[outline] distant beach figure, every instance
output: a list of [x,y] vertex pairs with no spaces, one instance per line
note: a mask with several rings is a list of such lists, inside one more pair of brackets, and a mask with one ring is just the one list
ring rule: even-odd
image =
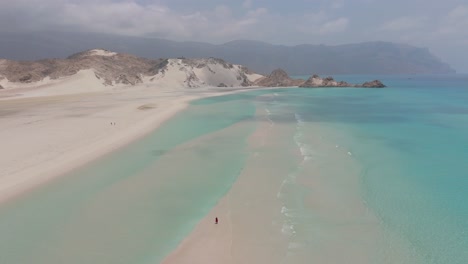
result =
[[218,219],[219,218],[215,217],[215,224],[218,224]]

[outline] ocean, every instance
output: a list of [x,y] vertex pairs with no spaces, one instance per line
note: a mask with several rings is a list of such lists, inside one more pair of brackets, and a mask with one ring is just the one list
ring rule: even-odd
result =
[[[467,263],[468,256],[468,75],[410,76],[364,76],[353,75],[334,78],[357,83],[377,78],[387,85],[386,89],[314,88],[292,88],[252,91],[197,100],[154,132],[119,150],[0,206],[0,263],[158,263],[182,241],[223,196],[230,194],[233,201],[232,216],[241,219],[262,219],[262,227],[250,229],[244,244],[260,244],[265,253],[277,254],[276,263]],[[235,185],[237,179],[249,184],[242,188]],[[256,252],[245,252],[244,263]],[[232,232],[243,233],[241,225]],[[243,244],[232,246],[242,252]]]
[[[304,136],[318,131],[323,140],[348,154],[358,167],[353,170],[358,176],[360,197],[367,210],[375,216],[383,233],[382,245],[376,248],[371,263],[466,263],[468,259],[468,187],[468,92],[468,76],[377,76],[390,87],[386,89],[323,89],[291,91],[285,98],[296,103],[294,110],[301,135],[298,140],[298,145],[306,146],[306,151],[313,153],[305,157],[310,159],[309,163],[326,164],[324,170],[337,179],[347,169],[333,173],[329,158],[332,154],[317,149],[317,144],[308,144],[313,140]],[[318,235],[319,231],[313,229],[317,221],[305,221],[299,224],[310,233],[309,238]],[[336,78],[358,83],[376,76],[340,76]],[[306,181],[316,176],[303,173],[302,180]],[[349,186],[340,186],[337,182],[334,188],[340,187],[343,192],[349,191]],[[361,224],[370,219],[354,217]],[[302,210],[311,215],[315,215],[314,210]],[[366,242],[353,238],[353,242]],[[308,188],[308,192],[319,191]]]

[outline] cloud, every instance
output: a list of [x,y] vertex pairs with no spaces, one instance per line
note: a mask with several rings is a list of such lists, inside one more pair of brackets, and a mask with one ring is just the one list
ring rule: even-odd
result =
[[327,22],[322,25],[319,31],[322,34],[334,33],[341,32],[345,31],[347,29],[349,22],[350,21],[346,18],[338,18],[338,19],[330,21]]
[[268,10],[264,8],[260,8],[248,11],[246,15],[241,18],[235,18],[224,21],[223,27],[212,23],[213,30],[212,31],[212,35],[207,37],[222,39],[227,40],[229,39],[242,38],[246,36],[252,36],[253,30],[252,30],[255,26],[262,18],[268,14]]
[[177,11],[159,1],[148,1],[150,4],[144,4],[140,1],[133,0],[18,0],[2,4],[0,11],[0,31],[26,31],[51,30],[97,32],[136,36],[152,36],[180,40],[198,40],[214,42],[221,42],[238,38],[248,38],[270,40],[278,37],[278,30],[286,34],[299,34],[303,33],[319,35],[331,34],[345,30],[348,25],[348,18],[331,18],[322,11],[312,14],[306,14],[301,17],[275,12],[271,13],[267,8],[261,7],[252,10],[252,0],[242,2],[243,10],[233,10],[234,6],[227,5],[218,5],[211,9],[202,9],[189,12]]
[[385,31],[405,31],[419,29],[425,26],[426,18],[422,17],[400,17],[395,19],[394,19],[387,22],[383,24],[380,28],[380,30]]
[[452,10],[450,12],[448,15],[449,19],[460,19],[458,18],[466,19],[468,16],[468,6],[461,5],[459,6],[458,6]]
[[340,9],[344,7],[344,2],[341,0],[336,1],[332,2],[330,7],[333,9]]
[[242,7],[246,9],[250,9],[252,6],[252,0],[244,0],[242,4]]
[[[326,35],[334,35],[338,33],[343,32],[347,30],[349,25],[349,19],[344,17],[334,18],[332,17],[324,11],[322,11],[315,13],[310,13],[303,16],[299,19],[301,23],[296,25],[296,29],[302,34],[309,36],[318,36],[323,37]],[[288,23],[293,24],[299,18],[295,17],[290,17]]]
[[436,31],[436,36],[444,36],[457,35],[460,37],[464,37],[464,41],[468,40],[468,34],[465,33],[468,27],[468,6],[465,5],[461,5],[454,8],[444,17],[442,19]]
[[214,11],[218,19],[229,18],[230,18],[232,14],[231,10],[228,6],[222,5],[221,6],[217,6]]

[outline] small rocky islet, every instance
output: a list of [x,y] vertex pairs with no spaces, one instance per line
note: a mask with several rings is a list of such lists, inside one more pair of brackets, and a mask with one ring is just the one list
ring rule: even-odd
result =
[[298,79],[294,79],[290,77],[284,70],[280,69],[275,69],[271,74],[260,79],[256,81],[256,85],[260,86],[271,87],[280,87],[297,86],[303,88],[313,88],[336,87],[367,88],[382,88],[387,87],[380,80],[376,80],[365,82],[362,84],[353,84],[343,81],[337,81],[330,77],[322,78],[315,74],[306,80]]

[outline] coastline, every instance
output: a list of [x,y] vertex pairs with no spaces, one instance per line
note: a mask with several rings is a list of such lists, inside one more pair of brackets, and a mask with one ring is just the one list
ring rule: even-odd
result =
[[[323,263],[372,263],[385,259],[385,263],[420,263],[410,250],[407,242],[382,227],[380,220],[362,199],[359,178],[363,169],[347,147],[336,145],[340,134],[326,126],[305,124],[296,116],[297,122],[295,126],[274,119],[266,105],[259,105],[256,119],[257,127],[248,140],[249,155],[243,169],[229,190],[212,209],[162,262],[166,264],[181,263],[305,263],[312,261]],[[219,218],[219,224],[214,223],[215,217]]]
[[[224,95],[256,89],[256,87],[224,90],[202,88],[195,91],[158,87],[154,90],[144,86],[94,93],[57,94],[53,93],[49,96],[40,89],[28,89],[23,96],[3,97],[0,109],[0,116],[3,120],[0,124],[0,142],[6,151],[0,153],[0,203],[5,202],[40,185],[81,167],[138,139],[153,131],[170,118],[187,107],[190,101],[211,96]],[[30,96],[30,93],[38,93],[40,96]]]
[[[140,87],[136,89],[103,93],[11,99],[0,107],[0,114],[6,110],[8,105],[19,105],[19,112],[7,113],[2,117],[25,118],[15,130],[15,140],[2,143],[7,146],[23,146],[16,151],[26,151],[30,144],[19,144],[18,140],[26,140],[31,130],[35,130],[35,136],[49,138],[54,135],[57,140],[55,148],[48,147],[49,142],[32,137],[39,143],[33,148],[45,147],[39,156],[30,156],[35,163],[0,178],[0,202],[12,201],[31,190],[74,170],[84,167],[89,163],[141,138],[187,107],[190,101],[202,98],[256,90],[252,88],[229,89],[228,91],[208,88],[194,91],[164,89],[150,92]],[[297,127],[272,121],[267,105],[257,105],[257,129],[248,137],[249,154],[244,168],[225,195],[208,212],[164,259],[161,263],[244,263],[248,261],[259,263],[275,263],[294,259],[300,263],[311,258],[319,261],[340,260],[323,256],[324,252],[331,255],[335,248],[331,245],[323,246],[323,250],[310,257],[310,252],[302,252],[300,244],[294,238],[296,221],[286,214],[295,206],[277,198],[283,190],[286,175],[290,175],[290,169],[303,162],[304,154],[296,139]],[[365,222],[375,222],[364,231],[369,234],[365,239],[367,246],[355,247],[345,255],[363,263],[371,263],[367,257],[373,255],[372,241],[381,241],[382,235],[375,220],[366,213],[358,198],[353,197],[346,201],[353,209],[349,221],[360,221],[365,214]],[[307,202],[311,207],[328,214],[335,215],[330,223],[339,218],[340,213],[333,211],[333,203],[339,203],[340,198],[323,192],[319,197],[308,197]],[[326,180],[302,181],[312,189],[330,189]],[[352,227],[342,229],[345,241],[351,240],[361,230]],[[4,127],[15,120],[10,120],[0,127],[0,134],[9,132]],[[313,166],[308,170],[320,175],[327,175]],[[64,111],[59,118],[49,118],[57,110]],[[276,93],[263,95],[269,101],[274,101]],[[80,127],[91,127],[90,131],[81,134]],[[336,160],[348,159],[346,153],[341,153]],[[69,115],[67,106],[71,108],[78,121]],[[220,218],[220,225],[213,226],[214,217]],[[38,115],[30,117],[31,108]],[[327,200],[327,207],[317,203]],[[86,115],[87,107],[91,107],[91,114]],[[290,159],[285,159],[284,153],[290,153]],[[17,163],[11,162],[10,170]],[[316,134],[311,140],[319,140]],[[322,142],[318,141],[313,144],[319,146]],[[103,107],[95,113],[97,106]],[[271,164],[279,164],[272,168]],[[313,131],[321,130],[315,127]]]
[[[193,96],[156,102],[158,111],[138,110],[137,101],[128,106],[112,109],[115,116],[109,115],[108,120],[95,120],[103,118],[83,118],[78,122],[68,122],[64,119],[51,121],[47,123],[34,118],[9,131],[1,126],[3,139],[9,139],[1,144],[15,150],[21,160],[17,162],[10,159],[8,164],[2,164],[2,172],[0,176],[0,202],[3,202],[30,189],[82,166],[102,156],[126,145],[149,133],[177,113],[185,108],[190,100],[198,98]],[[61,132],[56,132],[52,149],[44,142],[35,144],[26,139],[31,130],[35,131],[37,137],[45,138],[54,131],[61,130]],[[33,144],[34,152],[28,155],[24,155],[27,147]],[[92,128],[85,132],[89,137],[78,134],[82,127]],[[85,95],[85,100],[102,96],[101,94]],[[33,104],[44,102],[42,100],[55,99],[50,97],[43,97]],[[31,101],[27,99],[12,99],[12,101],[20,100],[27,104]],[[66,100],[72,100],[80,96],[69,96]],[[115,127],[110,126],[111,121],[116,123]],[[124,123],[132,123],[128,125],[116,127]],[[26,141],[32,144],[26,144],[20,141]],[[11,153],[2,153],[6,156]],[[137,117],[136,121],[130,120]],[[33,124],[40,121],[39,125]]]
[[[326,262],[332,260],[343,262],[359,259],[360,263],[376,263],[372,260],[388,261],[385,263],[423,263],[422,257],[405,237],[400,236],[382,222],[381,216],[374,212],[367,201],[356,196],[356,179],[350,171],[337,168],[344,166],[343,160],[355,160],[357,166],[366,164],[360,162],[362,157],[359,149],[355,147],[350,131],[340,130],[317,123],[314,128],[303,121],[303,127],[294,134],[294,141],[299,148],[292,152],[282,149],[293,157],[297,155],[314,159],[320,157],[322,152],[315,148],[326,147],[330,155],[327,160],[316,160],[323,165],[317,168],[309,164],[307,168],[300,169],[294,180],[312,191],[312,195],[308,195],[302,204],[313,210],[312,214],[307,213],[301,217],[309,217],[310,223],[289,222],[295,226],[284,225],[281,230],[281,221],[264,222],[267,218],[257,218],[257,212],[243,207],[251,206],[253,201],[248,197],[262,197],[264,190],[260,188],[247,195],[253,181],[248,178],[248,171],[244,169],[228,191],[223,190],[222,195],[204,208],[197,221],[191,221],[191,231],[177,237],[178,243],[171,244],[171,250],[164,249],[169,253],[156,254],[163,257],[168,254],[165,263],[192,263],[203,262],[242,263],[241,258],[234,259],[233,256],[251,257],[253,253],[261,254],[272,258],[269,263],[282,261],[272,256],[285,252],[275,249],[284,248],[297,252],[303,250],[298,242],[305,237],[312,238],[308,241],[315,243],[298,261],[300,264],[302,259]],[[226,95],[232,92],[242,92],[256,89],[244,88],[232,91],[215,92],[216,88],[191,90],[154,90],[150,93],[147,85],[145,92],[140,86],[135,90],[116,90],[99,93],[21,98],[9,98],[0,102],[0,139],[5,147],[0,162],[4,162],[0,170],[0,175],[5,175],[15,164],[19,152],[14,148],[19,148],[28,155],[25,160],[29,163],[22,168],[23,172],[34,171],[28,175],[34,178],[15,179],[19,186],[12,186],[12,196],[5,196],[5,207],[13,207],[17,205],[16,201],[21,201],[23,196],[38,190],[47,189],[49,184],[53,185],[59,181],[60,174],[37,182],[35,181],[37,168],[45,166],[44,160],[31,160],[32,153],[27,152],[31,141],[40,141],[47,137],[51,141],[42,146],[52,145],[49,154],[54,154],[59,163],[49,165],[55,168],[62,166],[67,169],[75,170],[64,159],[74,153],[82,153],[76,159],[92,159],[77,166],[77,170],[103,155],[109,154],[152,131],[144,132],[143,123],[157,127],[187,106],[190,100],[206,96]],[[255,120],[263,127],[262,134],[257,128],[249,140],[250,153],[248,163],[259,154],[271,153],[271,151],[262,151],[260,146],[267,136],[271,136],[268,132],[268,125],[276,126],[282,123],[279,118],[277,125],[272,123],[276,120],[273,110],[273,116],[266,110],[260,107],[256,109],[261,112]],[[7,238],[2,245],[6,253],[8,248],[20,248],[24,245],[20,242],[14,245],[15,239],[8,239],[8,234],[14,237],[40,222],[40,215],[31,215],[34,217],[21,217],[30,220],[28,224],[22,221],[5,221],[2,229]],[[265,232],[257,236],[253,233],[264,229],[258,228],[258,223],[266,225],[272,224],[277,230],[283,231],[283,235],[296,232],[303,235],[286,241],[276,233]],[[279,209],[286,220],[291,220],[298,216],[294,205],[296,196],[281,208],[279,204],[274,204],[277,218]],[[264,242],[263,247],[268,248],[275,253],[265,254],[257,241],[272,237],[269,242],[275,241],[281,247],[274,247]],[[72,142],[68,139],[61,137],[65,134],[78,135],[78,139],[83,139],[95,132],[100,132],[88,141]],[[260,176],[255,186],[274,185],[270,179],[263,178],[263,172],[256,171],[253,175]],[[126,128],[108,126],[107,122],[109,118]],[[58,144],[71,143],[59,150],[52,144],[56,138]],[[62,229],[52,221],[42,221],[49,223],[54,227],[58,226],[56,234],[61,235]],[[295,187],[287,186],[285,196],[296,191]],[[92,145],[107,153],[102,154],[92,151]],[[91,130],[81,135],[81,129],[91,125]],[[94,211],[104,208],[97,206],[88,211],[90,217]],[[214,217],[220,217],[220,225],[214,226]],[[90,241],[81,245],[88,249],[92,248]],[[127,206],[121,206],[119,199],[115,208],[132,208]],[[45,212],[41,206],[32,206],[39,212]],[[15,139],[12,135],[25,139],[25,142],[9,139]],[[301,116],[297,115],[297,125],[301,127]],[[340,174],[353,176],[345,178],[335,178]],[[58,118],[49,114],[53,112],[64,116]],[[92,111],[99,112],[97,116],[88,116]],[[17,229],[13,233],[12,223],[17,223]],[[161,116],[157,108],[167,110]],[[39,188],[34,188],[48,180],[52,180]],[[258,258],[248,258],[260,262],[268,262]],[[127,213],[139,219],[146,219],[135,214]],[[73,224],[69,230],[79,230]],[[71,233],[68,238],[75,238],[76,233]],[[31,248],[39,245],[33,240]],[[328,238],[339,239],[339,244]],[[29,167],[32,161],[38,167]],[[452,254],[454,259],[463,255]],[[357,242],[357,238],[362,239],[365,243]],[[20,171],[14,171],[15,175],[21,175]],[[119,196],[121,189],[113,193]],[[373,142],[374,138],[368,137],[368,141]],[[325,254],[333,258],[322,258]],[[294,262],[282,260],[284,264]],[[280,137],[291,140],[289,132],[288,137]],[[88,149],[88,153],[83,152],[84,147]],[[33,234],[35,232],[25,231],[24,233]],[[262,96],[272,96],[272,92]],[[334,131],[342,133],[334,136]],[[53,208],[48,212],[54,212],[57,208]],[[335,254],[339,250],[343,256]],[[135,127],[131,132],[126,129]],[[71,121],[65,123],[65,117]],[[101,142],[95,146],[92,142]],[[175,157],[173,165],[178,163]],[[51,203],[52,207],[56,205],[55,201]],[[81,218],[75,223],[82,223]],[[171,166],[163,160],[164,165]],[[179,102],[186,97],[187,101]],[[161,122],[152,123],[156,119]],[[379,178],[378,185],[383,182]],[[91,225],[98,229],[99,225]],[[345,254],[352,258],[344,258]],[[91,174],[91,184],[93,184],[93,179]],[[133,96],[126,96],[135,92]],[[330,128],[332,133],[326,132]],[[35,150],[39,146],[32,146]],[[385,149],[379,153],[386,153]],[[243,246],[238,244],[246,242]],[[354,229],[349,227],[354,224]],[[128,186],[125,182],[122,186]],[[337,229],[336,224],[341,225]],[[45,230],[43,234],[49,234]],[[76,247],[68,247],[72,250]],[[301,174],[306,172],[310,175]]]
[[[292,133],[291,127],[272,123],[265,109],[258,109],[257,114],[259,118],[257,128],[248,138],[249,149],[253,151],[248,157],[244,168],[229,190],[173,251],[163,259],[162,263],[246,263],[246,261],[254,263],[273,263],[285,255],[288,244],[287,238],[281,231],[283,223],[268,224],[271,219],[281,218],[281,205],[278,200],[269,197],[275,197],[280,186],[282,174],[287,173],[287,168],[299,158],[300,154],[295,150],[290,148],[290,142],[279,140],[281,135]],[[272,150],[269,154],[265,148],[276,150],[281,149],[293,153],[293,158],[284,162]],[[285,165],[278,169],[267,165],[272,159]],[[267,140],[278,142],[275,146],[265,145]],[[215,217],[219,218],[219,224],[214,224]],[[272,176],[277,180],[268,179]],[[264,186],[259,190],[258,185]],[[275,131],[271,130],[275,125]]]

